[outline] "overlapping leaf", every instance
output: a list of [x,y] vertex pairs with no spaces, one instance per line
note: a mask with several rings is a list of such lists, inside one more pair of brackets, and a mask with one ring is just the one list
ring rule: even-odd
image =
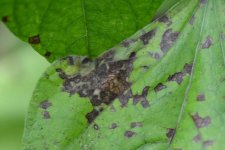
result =
[[224,94],[225,88],[224,79],[225,75],[224,34],[225,17],[224,12],[225,2],[221,0],[203,0],[199,1],[193,0],[182,0],[174,6],[166,14],[118,45],[111,49],[96,60],[92,60],[81,57],[69,56],[54,63],[46,72],[39,82],[30,105],[24,137],[25,149],[122,149],[182,149],[186,150],[199,149],[223,149],[225,141],[224,134],[225,107]]
[[164,0],[141,0],[137,1],[133,0],[99,0],[95,1],[91,0],[60,0],[56,1],[48,0],[2,0],[0,3],[0,16],[3,22],[5,22],[14,33],[23,40],[30,43],[39,53],[51,61],[64,56],[73,54],[80,55],[88,55],[92,57],[96,57],[105,50],[113,46],[134,33],[149,23],[163,1]]

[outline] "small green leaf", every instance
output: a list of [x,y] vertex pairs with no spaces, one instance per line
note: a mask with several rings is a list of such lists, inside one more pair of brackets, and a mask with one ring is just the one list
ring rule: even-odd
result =
[[87,55],[92,57],[96,57],[105,50],[113,46],[134,33],[150,22],[163,0],[123,0],[125,1],[117,0],[99,0],[95,1],[91,0],[65,0],[61,1],[59,0],[55,1],[47,0],[18,0],[10,1],[4,0],[0,2],[0,16],[3,20],[15,34],[23,40],[30,43],[39,53],[51,61],[64,56],[73,54],[82,55]]
[[82,57],[69,56],[54,63],[41,79],[34,93],[30,106],[24,135],[25,149],[93,149],[122,150],[126,149],[155,150],[167,149],[200,150],[204,149],[215,150],[225,148],[224,126],[225,115],[224,111],[225,107],[224,93],[225,89],[224,79],[225,75],[224,29],[225,19],[224,13],[225,5],[224,0],[203,0],[199,1],[193,0],[182,0],[172,7],[167,13],[115,47],[104,53],[98,58],[94,60]]

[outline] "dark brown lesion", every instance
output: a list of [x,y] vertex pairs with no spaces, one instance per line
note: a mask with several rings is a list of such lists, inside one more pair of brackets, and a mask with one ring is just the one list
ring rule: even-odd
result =
[[39,35],[35,35],[33,36],[32,36],[28,38],[28,42],[31,44],[39,44],[40,43],[40,39]]
[[8,16],[4,16],[3,15],[2,20],[3,23],[7,23],[9,21],[9,17]]

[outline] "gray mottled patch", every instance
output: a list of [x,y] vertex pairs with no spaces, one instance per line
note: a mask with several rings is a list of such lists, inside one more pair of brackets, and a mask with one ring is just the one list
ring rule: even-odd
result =
[[164,15],[162,16],[158,19],[158,22],[166,23],[168,25],[166,26],[170,26],[172,23],[172,22],[169,18],[168,16]]
[[133,137],[136,133],[132,131],[125,131],[124,136],[128,138],[129,138]]
[[208,141],[203,141],[203,148],[206,149],[211,146],[212,146],[214,142],[211,140],[206,140]]
[[168,77],[168,81],[175,81],[179,84],[181,84],[182,83],[184,74],[182,72],[178,72]]
[[129,90],[125,92],[123,94],[119,95],[119,98],[118,96],[120,103],[121,101],[121,107],[125,107],[127,104],[129,99],[132,98],[132,94],[131,90]]
[[99,111],[98,111],[95,109],[92,110],[92,111],[86,114],[86,117],[89,123],[93,122],[95,118],[99,115]]
[[189,21],[190,24],[193,25],[195,18],[195,17],[196,16],[192,15]]
[[195,123],[196,127],[199,128],[205,127],[209,125],[210,123],[211,125],[211,118],[208,116],[204,117],[200,117],[198,113],[194,113],[196,114],[192,115],[192,118]]
[[40,39],[39,35],[34,35],[36,36],[32,36],[28,38],[28,42],[31,44],[39,44],[40,43]]
[[162,57],[160,53],[155,53],[149,52],[149,55],[154,58],[158,60]]
[[210,47],[213,43],[213,41],[211,37],[209,36],[208,36],[202,45],[202,49],[206,49]]
[[99,130],[99,126],[98,125],[94,123],[93,126],[93,127],[95,130]]
[[183,80],[183,77],[188,74],[190,75],[192,70],[192,64],[187,64],[187,62],[184,66],[183,70],[181,72],[177,72],[172,75],[171,74],[168,78],[168,81],[175,81],[179,84],[181,84]]
[[199,94],[197,97],[197,101],[205,101],[205,95],[203,94]]
[[169,128],[166,134],[167,137],[171,139],[171,137],[172,139],[175,133],[175,129]]
[[143,125],[143,123],[141,122],[132,122],[130,125],[131,128],[142,127]]
[[186,63],[184,67],[183,73],[185,74],[189,74],[190,75],[192,71],[193,64],[190,64]]
[[163,83],[159,83],[154,89],[154,90],[156,93],[166,88],[167,88],[167,86],[162,84]]
[[45,119],[50,119],[51,118],[50,114],[46,109],[43,113],[44,120]]
[[[121,103],[122,107],[124,107],[128,101],[128,99],[132,97],[131,91],[128,90],[131,84],[128,80],[128,78],[132,70],[132,64],[135,58],[136,54],[135,52],[132,52],[128,59],[114,61],[115,50],[112,49],[101,56],[95,60],[89,60],[88,58],[84,58],[81,63],[80,66],[82,69],[82,65],[85,67],[87,63],[91,63],[93,67],[90,69],[88,69],[88,73],[79,73],[72,75],[68,75],[60,68],[56,68],[56,72],[58,72],[59,77],[64,80],[62,87],[62,90],[69,93],[71,97],[74,93],[78,93],[80,97],[88,97],[91,103],[95,108],[103,104],[110,105],[112,101],[118,97]],[[99,113],[96,113],[99,111],[94,109],[94,110],[86,115],[86,117],[90,123],[94,120]],[[72,65],[74,64],[74,59],[71,57],[65,59]]]
[[110,129],[114,129],[118,127],[119,126],[115,123],[112,123],[109,128]]
[[193,136],[193,141],[197,142],[195,143],[201,142],[202,139],[200,134],[197,134],[194,138]]
[[177,39],[177,38],[179,34],[178,32],[173,32],[172,29],[167,29],[164,33],[162,37],[162,39],[160,43],[160,47],[162,51],[162,52],[166,53],[172,46]]
[[51,105],[52,107],[52,103],[47,100],[44,100],[44,101],[40,103],[39,107],[43,109],[48,109]]
[[203,5],[206,4],[207,0],[201,0],[200,3],[201,4]]
[[124,40],[121,44],[125,47],[128,47],[133,43],[136,41],[131,39],[126,39],[128,40]]
[[133,104],[136,105],[140,102],[143,108],[146,108],[150,106],[149,102],[148,102],[147,98],[149,87],[150,86],[148,86],[144,88],[141,95],[134,95],[133,98]]
[[156,30],[157,29],[154,29],[140,36],[141,41],[142,40],[144,45],[148,44],[151,39],[155,36]]

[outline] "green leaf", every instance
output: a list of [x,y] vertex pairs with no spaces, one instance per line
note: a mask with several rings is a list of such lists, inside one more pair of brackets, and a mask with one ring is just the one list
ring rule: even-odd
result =
[[61,1],[59,0],[55,1],[49,0],[13,0],[15,1],[2,0],[0,3],[0,16],[3,22],[5,22],[14,33],[23,40],[30,43],[39,53],[51,61],[64,56],[73,54],[80,55],[87,55],[94,58],[107,49],[113,46],[134,33],[150,22],[163,0],[138,0],[140,1],[132,0],[100,0],[96,1],[90,0],[65,0]]
[[224,96],[225,86],[224,81],[225,73],[224,32],[225,16],[223,15],[225,4],[224,0],[203,0],[199,1],[193,0],[181,0],[168,11],[165,15],[151,23],[128,39],[108,51],[95,60],[83,57],[69,56],[55,62],[47,71],[39,82],[33,96],[29,109],[24,135],[25,149],[95,149],[119,150],[130,149],[150,150],[173,149],[198,150],[207,149],[216,150],[225,148],[225,139],[224,135],[225,125],[225,105]]

